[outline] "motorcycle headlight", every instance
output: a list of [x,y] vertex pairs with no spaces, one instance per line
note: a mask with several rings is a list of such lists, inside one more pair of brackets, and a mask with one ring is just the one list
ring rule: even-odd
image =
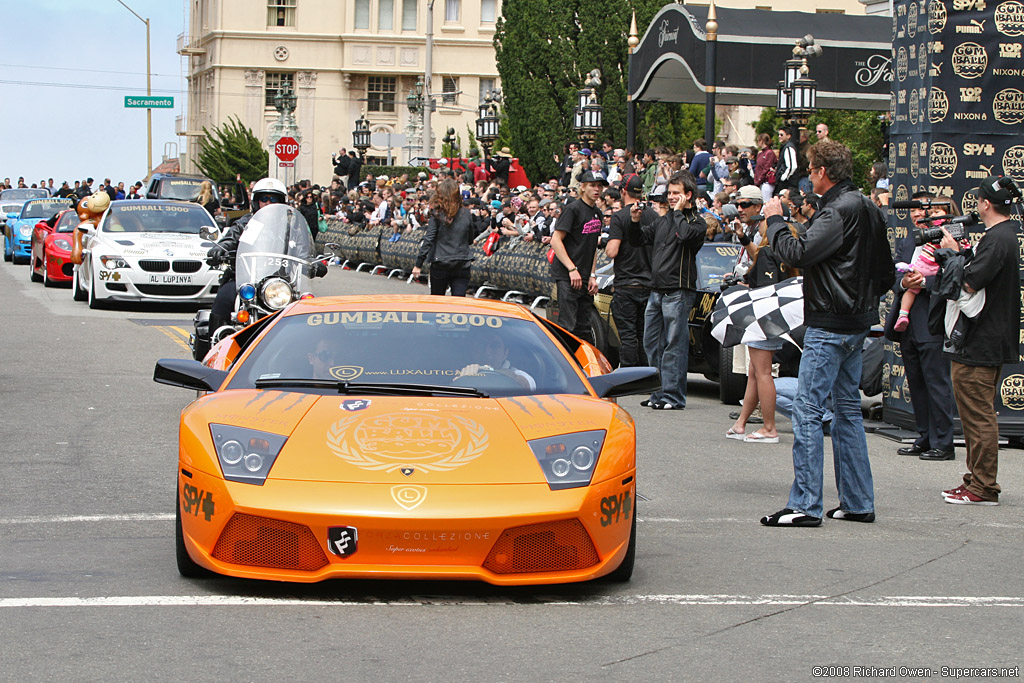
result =
[[129,268],[129,266],[123,258],[119,256],[105,255],[107,256],[100,256],[100,260],[104,268],[110,269]]
[[71,247],[70,242],[64,239],[55,239],[54,242],[54,246],[59,249],[67,251],[70,251]]
[[32,229],[30,226],[21,226],[19,229],[19,233],[21,237],[28,237],[31,235]]
[[574,433],[534,440],[528,442],[543,471],[550,489],[556,490],[580,487],[589,485],[598,460],[606,433],[604,429]]
[[287,439],[286,436],[239,427],[211,423],[210,429],[224,478],[230,481],[260,485],[264,483],[275,460]]
[[255,287],[251,284],[243,284],[238,290],[238,294],[241,299],[245,301],[252,301],[256,295],[256,291]]
[[282,309],[292,301],[293,291],[291,287],[285,280],[278,278],[274,278],[269,280],[262,286],[261,297],[267,307],[276,310]]

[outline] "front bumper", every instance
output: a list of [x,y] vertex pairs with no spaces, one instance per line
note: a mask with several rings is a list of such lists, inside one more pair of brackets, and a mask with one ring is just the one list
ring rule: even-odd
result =
[[[333,578],[371,578],[476,580],[498,585],[520,585],[577,582],[598,578],[614,571],[623,560],[628,546],[635,496],[634,472],[585,488],[551,492],[545,484],[472,486],[462,485],[350,484],[269,480],[262,486],[229,482],[185,468],[192,476],[179,475],[178,491],[186,547],[195,562],[217,573],[246,578],[312,583]],[[338,529],[349,529],[352,553],[342,556],[330,547]],[[612,499],[620,501],[619,514],[610,514]],[[423,498],[407,511],[417,495]]]
[[219,285],[220,271],[210,271],[186,275],[168,274],[155,274],[127,269],[108,270],[97,269],[94,280],[97,290],[95,294],[97,298],[121,301],[193,301],[201,303],[212,303]]

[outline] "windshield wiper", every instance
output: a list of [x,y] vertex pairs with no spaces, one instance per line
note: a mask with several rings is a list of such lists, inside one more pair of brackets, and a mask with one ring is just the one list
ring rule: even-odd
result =
[[422,384],[341,382],[333,380],[298,378],[260,378],[255,381],[255,387],[259,389],[292,387],[334,389],[340,394],[359,394],[405,396],[466,396],[482,398],[489,398],[488,394],[478,389],[467,387]]

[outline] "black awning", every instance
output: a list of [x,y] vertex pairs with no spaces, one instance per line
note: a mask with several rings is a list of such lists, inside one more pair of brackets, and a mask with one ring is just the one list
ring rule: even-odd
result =
[[[888,110],[890,101],[892,20],[888,17],[716,8],[719,27],[716,74],[716,103],[724,105],[775,106],[777,82],[783,78],[783,63],[791,57],[795,40],[809,32],[824,49],[822,56],[809,59],[810,76],[818,82],[818,108]],[[708,8],[672,4],[662,8],[654,18],[631,57],[629,79],[629,91],[633,101],[705,102],[705,26]]]

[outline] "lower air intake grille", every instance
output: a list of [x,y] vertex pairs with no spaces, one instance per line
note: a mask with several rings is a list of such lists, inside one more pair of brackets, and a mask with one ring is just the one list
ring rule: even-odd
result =
[[144,295],[159,296],[194,296],[202,291],[203,286],[180,285],[136,284],[136,288]]
[[314,571],[328,564],[327,559],[309,528],[299,524],[243,514],[234,514],[219,537],[213,553],[214,558],[227,563],[252,566],[309,571]]
[[482,567],[497,574],[527,573],[578,570],[593,566],[600,560],[590,537],[580,520],[574,519],[512,528],[504,531],[492,548]]

